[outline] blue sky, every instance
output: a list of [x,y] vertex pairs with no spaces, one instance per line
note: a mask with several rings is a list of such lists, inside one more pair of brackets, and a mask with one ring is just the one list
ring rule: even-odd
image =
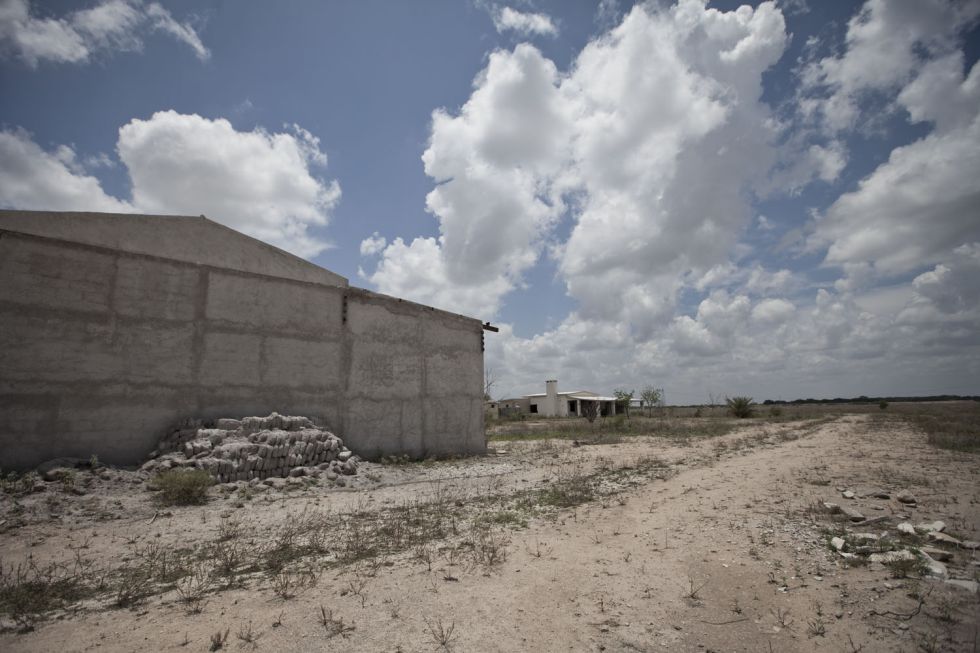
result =
[[564,389],[664,386],[672,402],[701,403],[710,395],[749,394],[761,399],[886,394],[978,393],[980,370],[980,71],[979,2],[930,0],[847,2],[614,2],[182,2],[122,0],[59,3],[0,0],[0,205],[13,208],[203,214],[321,264],[360,285],[498,323],[502,332],[488,337],[487,361],[501,395],[538,391],[545,378],[558,378]]

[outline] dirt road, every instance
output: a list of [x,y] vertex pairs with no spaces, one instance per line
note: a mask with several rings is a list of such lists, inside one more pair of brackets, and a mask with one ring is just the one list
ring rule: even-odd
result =
[[[895,538],[897,523],[946,522],[944,532],[963,542],[980,539],[980,485],[975,457],[933,448],[902,422],[849,416],[818,422],[756,423],[721,437],[669,444],[654,438],[631,438],[620,444],[574,447],[569,442],[497,443],[506,453],[436,465],[365,466],[359,474],[374,480],[354,490],[325,492],[319,488],[261,495],[243,503],[236,494],[215,500],[202,508],[175,508],[162,518],[149,499],[133,500],[124,519],[95,522],[79,516],[29,524],[0,536],[5,564],[32,553],[39,560],[68,556],[68,542],[102,564],[126,559],[141,544],[191,548],[211,538],[230,519],[238,526],[220,536],[252,545],[282,524],[319,510],[347,524],[411,503],[442,506],[456,531],[401,552],[361,557],[351,564],[318,566],[316,555],[298,559],[307,573],[295,572],[292,591],[277,592],[275,574],[243,572],[232,588],[208,591],[197,613],[174,591],[161,591],[127,608],[112,608],[112,594],[81,601],[27,633],[0,634],[0,649],[44,651],[210,650],[214,633],[230,632],[222,649],[393,651],[858,651],[977,650],[980,598],[968,588],[921,576],[921,567],[898,579],[895,569],[857,556],[847,559],[827,545],[831,536],[866,532]],[[977,579],[977,551],[935,541],[951,557],[945,564],[949,578]],[[529,505],[587,480],[594,492],[586,501],[554,501],[548,510]],[[872,522],[863,527],[829,512],[823,501],[859,511]],[[332,560],[352,546],[349,530],[324,559]],[[915,496],[914,505],[895,499],[903,489]],[[480,541],[463,524],[482,523]]]

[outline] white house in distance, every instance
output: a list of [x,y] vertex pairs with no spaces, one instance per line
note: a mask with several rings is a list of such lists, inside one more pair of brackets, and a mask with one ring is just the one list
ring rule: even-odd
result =
[[590,402],[598,403],[598,414],[604,416],[611,416],[616,414],[616,397],[603,396],[587,391],[558,392],[557,385],[557,380],[549,380],[545,382],[546,392],[539,394],[530,394],[518,399],[506,399],[499,402],[500,407],[513,407],[530,414],[550,417],[583,416],[583,404]]

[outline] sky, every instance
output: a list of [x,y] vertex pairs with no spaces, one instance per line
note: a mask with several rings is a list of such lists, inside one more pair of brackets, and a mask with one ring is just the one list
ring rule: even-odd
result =
[[760,400],[980,392],[980,0],[911,0],[734,2],[590,0],[397,0],[263,2],[107,0],[68,2],[0,0],[0,208],[205,215],[347,277],[356,285],[493,322],[500,332],[485,335],[495,398],[543,391],[543,380],[557,378],[560,390],[664,389],[668,403],[697,404],[724,396],[747,395]]

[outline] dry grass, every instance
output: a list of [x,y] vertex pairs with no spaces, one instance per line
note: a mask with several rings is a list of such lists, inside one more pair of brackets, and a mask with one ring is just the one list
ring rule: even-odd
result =
[[582,418],[554,418],[523,422],[516,422],[495,427],[487,439],[494,441],[546,440],[551,439],[576,440],[586,444],[613,444],[621,441],[624,437],[647,436],[681,440],[722,436],[734,430],[739,425],[733,420],[724,418],[700,419],[682,419],[634,416],[628,419],[623,414],[608,418],[604,418],[591,424]]
[[161,501],[166,505],[197,505],[202,504],[206,501],[208,488],[213,484],[213,480],[207,472],[202,470],[170,470],[159,474],[154,478],[152,486],[160,490]]
[[939,448],[968,452],[980,452],[980,402],[949,402],[943,403],[918,405],[918,409],[903,416],[915,426],[925,432],[928,443]]

